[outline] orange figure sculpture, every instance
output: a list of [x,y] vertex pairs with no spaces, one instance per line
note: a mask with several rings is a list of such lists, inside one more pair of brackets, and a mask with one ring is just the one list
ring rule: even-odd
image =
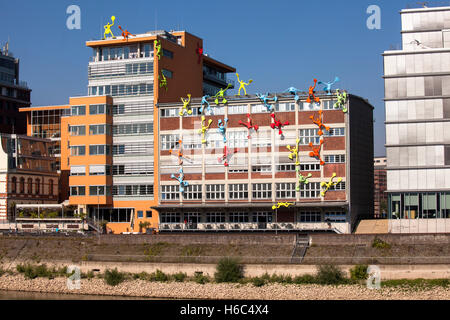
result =
[[313,79],[314,83],[314,86],[310,86],[309,89],[308,93],[308,97],[306,101],[307,103],[311,103],[311,101],[318,102],[320,102],[320,100],[319,98],[315,96],[315,92],[314,90],[316,86],[317,82],[317,79]]
[[323,128],[328,131],[330,129],[329,127],[324,125],[323,122],[323,111],[321,110],[318,111],[319,116],[317,119],[313,118],[315,117],[311,115],[310,118],[313,122],[313,123],[317,125],[319,129],[318,131],[318,135],[321,136],[323,135],[322,127]]
[[320,153],[321,147],[324,142],[323,140],[324,139],[320,140],[320,143],[318,147],[313,147],[312,141],[311,143],[310,141],[309,145],[312,149],[312,150],[309,154],[310,157],[314,157],[318,159],[320,161],[320,165],[324,165],[325,163],[322,159],[320,155]]
[[188,159],[189,159],[188,157],[184,156],[184,154],[182,152],[182,140],[179,140],[178,143],[179,147],[178,151],[171,149],[169,151],[170,154],[176,154],[178,158],[178,164],[181,165],[183,164],[183,158]]
[[117,27],[122,31],[122,35],[124,38],[124,40],[128,41],[129,34],[130,35],[135,37],[137,35],[132,34],[125,29],[125,30],[122,29],[120,25]]

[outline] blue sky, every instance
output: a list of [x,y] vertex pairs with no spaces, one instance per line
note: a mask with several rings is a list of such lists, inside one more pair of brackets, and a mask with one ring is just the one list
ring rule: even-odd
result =
[[[101,39],[103,27],[112,15],[116,15],[116,22],[133,33],[143,33],[154,29],[185,30],[204,39],[205,53],[236,68],[243,79],[253,78],[254,82],[248,89],[249,93],[282,91],[291,86],[306,90],[314,78],[328,82],[338,75],[342,81],[336,86],[368,99],[374,107],[375,129],[375,155],[385,155],[383,64],[381,53],[393,46],[400,46],[401,40],[400,32],[401,26],[399,11],[409,5],[417,7],[416,1],[358,0],[334,1],[330,0],[314,1],[287,0],[271,1],[230,0],[226,1],[199,0],[193,1],[173,0],[169,1],[155,0],[114,1],[94,0],[16,1],[2,1],[0,9],[0,44],[10,38],[10,49],[21,61],[21,80],[27,81],[32,90],[32,105],[66,104],[69,96],[87,95],[87,66],[92,50],[85,47],[85,40]],[[66,29],[67,7],[76,3],[81,9],[81,30],[70,30]],[[381,30],[369,30],[366,26],[367,6],[377,4],[381,9]]]

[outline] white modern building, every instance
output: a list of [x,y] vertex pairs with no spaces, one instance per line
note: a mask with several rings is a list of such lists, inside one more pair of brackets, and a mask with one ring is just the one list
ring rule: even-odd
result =
[[388,51],[383,52],[384,62],[386,129],[387,177],[388,207],[390,222],[390,232],[450,232],[450,7],[436,7],[432,8],[406,9],[401,11],[402,31],[402,50]]

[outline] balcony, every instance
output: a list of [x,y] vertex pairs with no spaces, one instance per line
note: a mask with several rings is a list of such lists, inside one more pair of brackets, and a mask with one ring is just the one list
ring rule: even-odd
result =
[[216,74],[212,73],[209,73],[205,71],[203,71],[203,76],[204,80],[207,80],[218,84],[223,87],[225,87],[231,84],[231,89],[234,88],[235,84],[235,81],[231,79],[226,79],[226,77],[221,77]]

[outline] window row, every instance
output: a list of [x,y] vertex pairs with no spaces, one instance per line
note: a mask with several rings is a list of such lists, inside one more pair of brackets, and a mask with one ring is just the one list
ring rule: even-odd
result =
[[[90,145],[89,148],[89,154],[92,155],[110,155],[111,153],[111,146],[109,145]],[[85,156],[86,154],[86,146],[70,146],[71,154],[71,156]]]
[[[109,186],[100,185],[98,186],[89,186],[89,195],[92,196],[110,196],[111,194],[111,187]],[[70,196],[85,196],[86,194],[86,187],[84,186],[71,186],[70,189]]]
[[[111,133],[111,126],[107,124],[99,124],[97,125],[89,125],[89,135],[105,135],[103,134],[110,135]],[[86,135],[86,125],[75,125],[73,126],[69,125],[69,129],[70,135],[75,136],[82,136]]]
[[113,196],[153,196],[154,192],[154,188],[153,185],[141,185],[134,184],[132,185],[114,185],[112,188],[112,192]]
[[149,134],[153,133],[153,123],[151,122],[149,123],[136,123],[118,124],[113,126],[113,134],[116,135],[124,135],[145,134]]
[[143,63],[118,64],[114,63],[110,64],[105,64],[89,65],[88,70],[88,76],[89,80],[105,78],[120,77],[135,75],[153,74],[153,62]]
[[[124,185],[104,186],[103,185],[97,186],[89,186],[89,195],[92,196],[147,196],[153,196],[154,192],[153,185],[146,185],[134,184],[132,185]],[[86,196],[86,186],[70,186],[70,196]]]
[[[292,199],[296,198],[296,182],[290,183],[275,183],[276,199]],[[299,188],[300,198],[320,198],[321,187],[319,182],[311,182],[307,184],[300,184]],[[259,183],[251,185],[253,199],[272,199],[272,183]],[[248,199],[249,195],[248,188],[248,184],[228,184],[228,196],[230,200]],[[226,189],[225,184],[206,184],[206,200],[224,200]],[[180,200],[179,185],[161,185],[161,200]],[[202,185],[190,185],[184,188],[183,199],[188,200],[202,200]],[[332,187],[327,191],[345,190],[345,182],[343,181]]]
[[153,83],[137,83],[133,84],[120,84],[116,85],[94,86],[89,86],[89,96],[101,96],[105,95],[116,96],[123,96],[144,95],[148,95],[153,94]]
[[44,190],[45,185],[48,185],[48,195],[53,196],[54,194],[54,183],[53,179],[50,179],[46,182],[38,178],[32,179],[34,178],[28,178],[26,179],[22,177],[18,181],[17,177],[12,176],[11,181],[11,194],[24,194],[26,193],[30,195],[33,194],[37,195],[41,194],[41,184],[42,188],[45,194],[45,188]]
[[[335,109],[334,105],[336,102],[336,100],[322,100],[322,106],[320,103],[316,103],[312,104],[304,102],[300,103],[299,110],[311,111],[312,110],[319,110],[322,108],[325,110],[331,110]],[[243,104],[241,105],[231,105],[227,106],[228,114],[244,114],[248,113],[248,105]],[[278,103],[274,104],[275,111],[280,112],[291,112],[295,111],[295,103],[289,102],[285,103]],[[164,108],[160,110],[160,117],[178,117],[179,115],[180,108]],[[207,112],[206,115],[221,115],[225,114],[225,106],[214,106],[211,100],[210,105],[212,110],[211,113]],[[262,104],[253,104],[250,108],[252,113],[261,113],[268,112],[266,107]],[[190,116],[194,116],[199,114],[198,110],[201,106],[192,106],[193,112]]]
[[[272,211],[240,212],[238,211],[224,212],[215,211],[203,213],[199,212],[184,212],[183,214],[178,212],[164,212],[159,215],[161,223],[183,223],[187,224],[196,223],[246,223],[250,222],[257,223],[263,222],[268,223],[276,221],[275,213]],[[346,222],[346,212],[342,210],[326,211],[325,212],[310,210],[302,210],[296,213],[294,222],[299,223],[339,222]]]

